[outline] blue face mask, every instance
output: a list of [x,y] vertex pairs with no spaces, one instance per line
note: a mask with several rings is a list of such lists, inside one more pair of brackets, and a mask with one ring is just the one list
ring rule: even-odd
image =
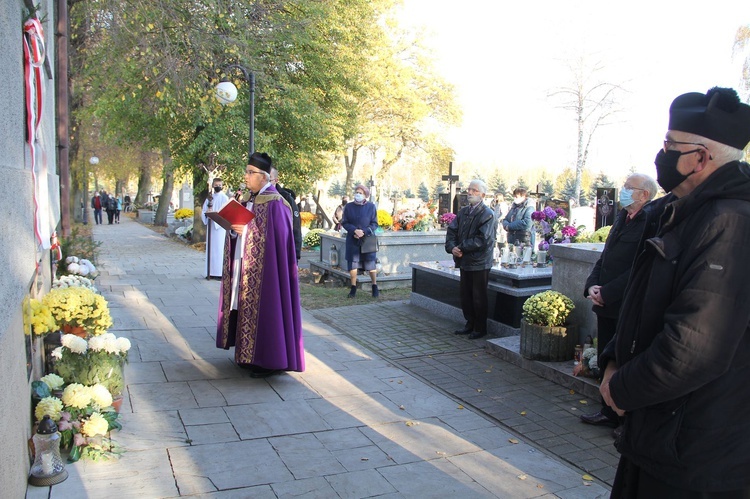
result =
[[354,196],[354,200],[359,203],[363,202],[365,198],[364,194],[358,193],[357,192]]
[[623,208],[630,206],[635,202],[632,197],[634,190],[623,187],[620,191],[619,194],[620,203]]

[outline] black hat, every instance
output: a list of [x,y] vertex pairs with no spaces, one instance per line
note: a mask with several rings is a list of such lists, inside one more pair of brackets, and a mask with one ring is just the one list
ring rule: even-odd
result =
[[742,103],[736,91],[730,88],[713,87],[705,95],[697,92],[684,94],[676,98],[670,106],[669,130],[680,131],[698,135],[738,149],[744,149],[750,140],[750,106]]
[[272,159],[268,154],[255,152],[249,158],[248,164],[256,167],[270,174],[272,166]]

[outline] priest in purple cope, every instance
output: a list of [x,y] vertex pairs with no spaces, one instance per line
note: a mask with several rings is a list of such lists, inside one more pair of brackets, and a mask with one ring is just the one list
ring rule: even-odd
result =
[[255,152],[251,155],[244,178],[249,191],[243,196],[242,203],[256,216],[246,225],[233,225],[233,231],[228,231],[224,252],[216,343],[218,348],[228,349],[235,346],[235,360],[238,365],[249,370],[251,377],[265,377],[284,371],[304,371],[304,353],[298,280],[298,271],[290,208],[270,181],[272,161],[268,154]]

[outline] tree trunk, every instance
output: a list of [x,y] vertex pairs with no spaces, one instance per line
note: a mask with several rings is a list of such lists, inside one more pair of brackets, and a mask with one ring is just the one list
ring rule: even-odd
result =
[[148,196],[151,189],[151,168],[150,155],[148,151],[142,149],[140,157],[141,163],[139,169],[138,190],[134,200],[134,203],[138,206],[142,206],[149,201]]
[[165,148],[162,152],[163,174],[164,180],[154,221],[154,225],[159,226],[166,226],[174,184],[174,175],[172,159],[168,151]]
[[351,188],[351,184],[353,180],[353,172],[356,166],[358,152],[359,146],[353,146],[352,151],[351,158],[349,155],[345,155],[344,159],[345,161],[346,177],[343,189],[348,196]]

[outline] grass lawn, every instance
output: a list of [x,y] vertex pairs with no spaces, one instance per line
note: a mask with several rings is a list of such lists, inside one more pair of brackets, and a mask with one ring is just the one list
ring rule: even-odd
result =
[[[311,283],[308,269],[301,269],[299,282],[301,306],[308,310],[367,304],[377,301],[393,301],[410,300],[411,287],[381,290],[377,299],[373,298],[368,290],[358,289],[356,297],[352,299],[348,298],[349,287],[326,287],[322,284],[315,284]],[[369,277],[365,277],[365,282],[369,282]]]

